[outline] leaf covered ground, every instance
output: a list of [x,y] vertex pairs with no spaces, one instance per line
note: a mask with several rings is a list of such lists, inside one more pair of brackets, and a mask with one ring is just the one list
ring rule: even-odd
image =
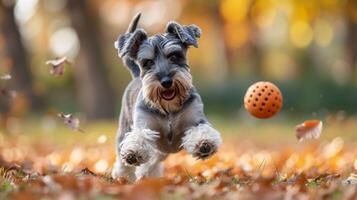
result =
[[113,180],[110,176],[110,170],[115,158],[114,143],[116,123],[88,123],[83,126],[84,132],[74,132],[50,117],[39,120],[23,122],[19,119],[10,119],[0,131],[0,199],[59,199],[63,200],[80,199],[236,199],[357,199],[357,189],[356,180],[352,177],[357,171],[357,122],[354,118],[340,122],[328,121],[320,139],[311,141],[298,142],[294,135],[293,125],[279,123],[271,124],[267,123],[259,124],[250,123],[242,124],[218,125],[218,129],[224,133],[224,144],[217,154],[210,159],[203,161],[197,161],[184,152],[171,155],[165,162],[165,177],[158,179],[146,179],[134,184],[128,183],[124,180]]

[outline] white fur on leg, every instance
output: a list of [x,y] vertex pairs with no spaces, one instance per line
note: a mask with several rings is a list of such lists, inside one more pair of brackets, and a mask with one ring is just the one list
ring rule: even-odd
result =
[[[154,151],[155,147],[155,143],[156,139],[160,137],[158,132],[153,131],[149,129],[135,129],[130,132],[126,133],[125,138],[119,145],[120,152],[120,156],[122,159],[129,153],[135,152],[141,158],[140,163],[144,163],[148,161],[152,155]],[[122,162],[126,164],[125,160]]]
[[135,173],[137,178],[137,180],[139,180],[145,177],[161,177],[163,176],[164,168],[162,162],[167,156],[168,155],[158,151],[156,151],[154,156],[146,163],[138,167],[137,168]]
[[186,131],[182,141],[182,145],[187,152],[191,154],[194,154],[198,145],[201,141],[207,141],[213,145],[216,149],[221,145],[222,141],[219,132],[207,124],[199,124],[198,126],[190,128],[190,129]]
[[135,171],[135,167],[131,166],[127,166],[123,164],[119,158],[116,158],[116,160],[112,170],[112,177],[113,179],[117,179],[121,177],[126,179],[127,180],[131,182],[133,182],[136,180]]
[[153,177],[157,178],[158,177],[162,177],[163,175],[163,164],[160,162],[158,162],[151,165],[150,165],[147,163],[144,164],[136,168],[135,174],[137,178],[137,180],[139,180],[145,177]]

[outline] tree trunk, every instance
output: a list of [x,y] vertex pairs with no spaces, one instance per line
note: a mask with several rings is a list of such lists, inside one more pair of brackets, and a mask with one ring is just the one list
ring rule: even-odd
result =
[[353,80],[355,78],[354,76],[356,72],[357,62],[357,22],[350,19],[348,22],[347,36],[346,47],[347,53],[348,59],[347,57],[349,68],[350,66],[351,77],[349,77]]
[[25,96],[31,106],[32,109],[36,109],[40,107],[41,103],[34,93],[32,88],[33,84],[30,67],[28,62],[27,55],[25,48],[23,44],[20,32],[15,20],[14,13],[14,4],[10,5],[4,4],[4,2],[0,0],[0,31],[5,39],[5,58],[9,59],[9,63],[10,73],[12,77],[11,84],[11,88]]
[[345,3],[344,12],[346,20],[347,29],[346,33],[345,44],[346,59],[348,63],[350,78],[349,76],[349,81],[353,82],[357,81],[354,79],[356,78],[355,73],[357,73],[356,69],[357,67],[357,39],[356,34],[357,36],[357,19],[356,15],[357,3],[355,0],[347,0]]
[[72,24],[79,37],[80,45],[80,54],[74,67],[76,81],[80,104],[83,108],[86,116],[90,119],[101,119],[114,117],[115,111],[115,98],[107,76],[101,49],[99,32],[98,19],[97,13],[91,12],[88,5],[88,1],[82,0],[69,0],[67,4],[70,14]]

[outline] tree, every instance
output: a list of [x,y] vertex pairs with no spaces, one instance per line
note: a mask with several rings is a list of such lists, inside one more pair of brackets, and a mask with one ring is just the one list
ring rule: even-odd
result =
[[[357,2],[352,0],[348,0],[346,6],[346,13],[348,14],[347,19],[347,28],[346,47],[349,65],[352,76],[356,73],[357,61],[357,16],[355,10],[357,7]],[[355,77],[351,77],[352,79]]]
[[25,95],[30,104],[32,109],[36,109],[40,107],[41,103],[38,97],[34,93],[33,88],[33,84],[30,67],[28,62],[27,53],[22,41],[21,35],[17,24],[14,15],[14,3],[9,3],[5,4],[4,1],[0,1],[0,31],[5,39],[5,57],[10,60],[10,71],[12,78],[12,88],[17,91]]
[[83,108],[86,115],[89,119],[110,118],[114,116],[115,100],[114,95],[107,76],[100,43],[100,38],[97,13],[93,11],[91,13],[88,1],[82,0],[69,0],[67,4],[71,19],[72,25],[78,34],[80,43],[80,50],[79,57],[74,68],[76,81],[80,104]]

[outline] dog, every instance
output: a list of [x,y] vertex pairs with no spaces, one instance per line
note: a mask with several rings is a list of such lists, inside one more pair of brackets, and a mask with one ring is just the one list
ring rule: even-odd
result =
[[197,39],[201,36],[201,29],[195,25],[184,26],[174,21],[168,23],[164,33],[148,37],[144,30],[136,27],[142,14],[138,13],[132,20],[125,34],[120,35],[115,43],[115,47],[124,64],[131,72],[133,79],[126,88],[123,97],[116,142],[116,159],[112,171],[112,177],[116,179],[121,177],[129,181],[134,182],[145,177],[163,177],[163,168],[162,161],[171,153],[175,153],[184,149],[195,158],[206,159],[212,156],[218,149],[222,142],[220,133],[212,127],[205,116],[203,104],[200,96],[192,84],[192,78],[186,56],[188,48],[192,46],[198,47]]

